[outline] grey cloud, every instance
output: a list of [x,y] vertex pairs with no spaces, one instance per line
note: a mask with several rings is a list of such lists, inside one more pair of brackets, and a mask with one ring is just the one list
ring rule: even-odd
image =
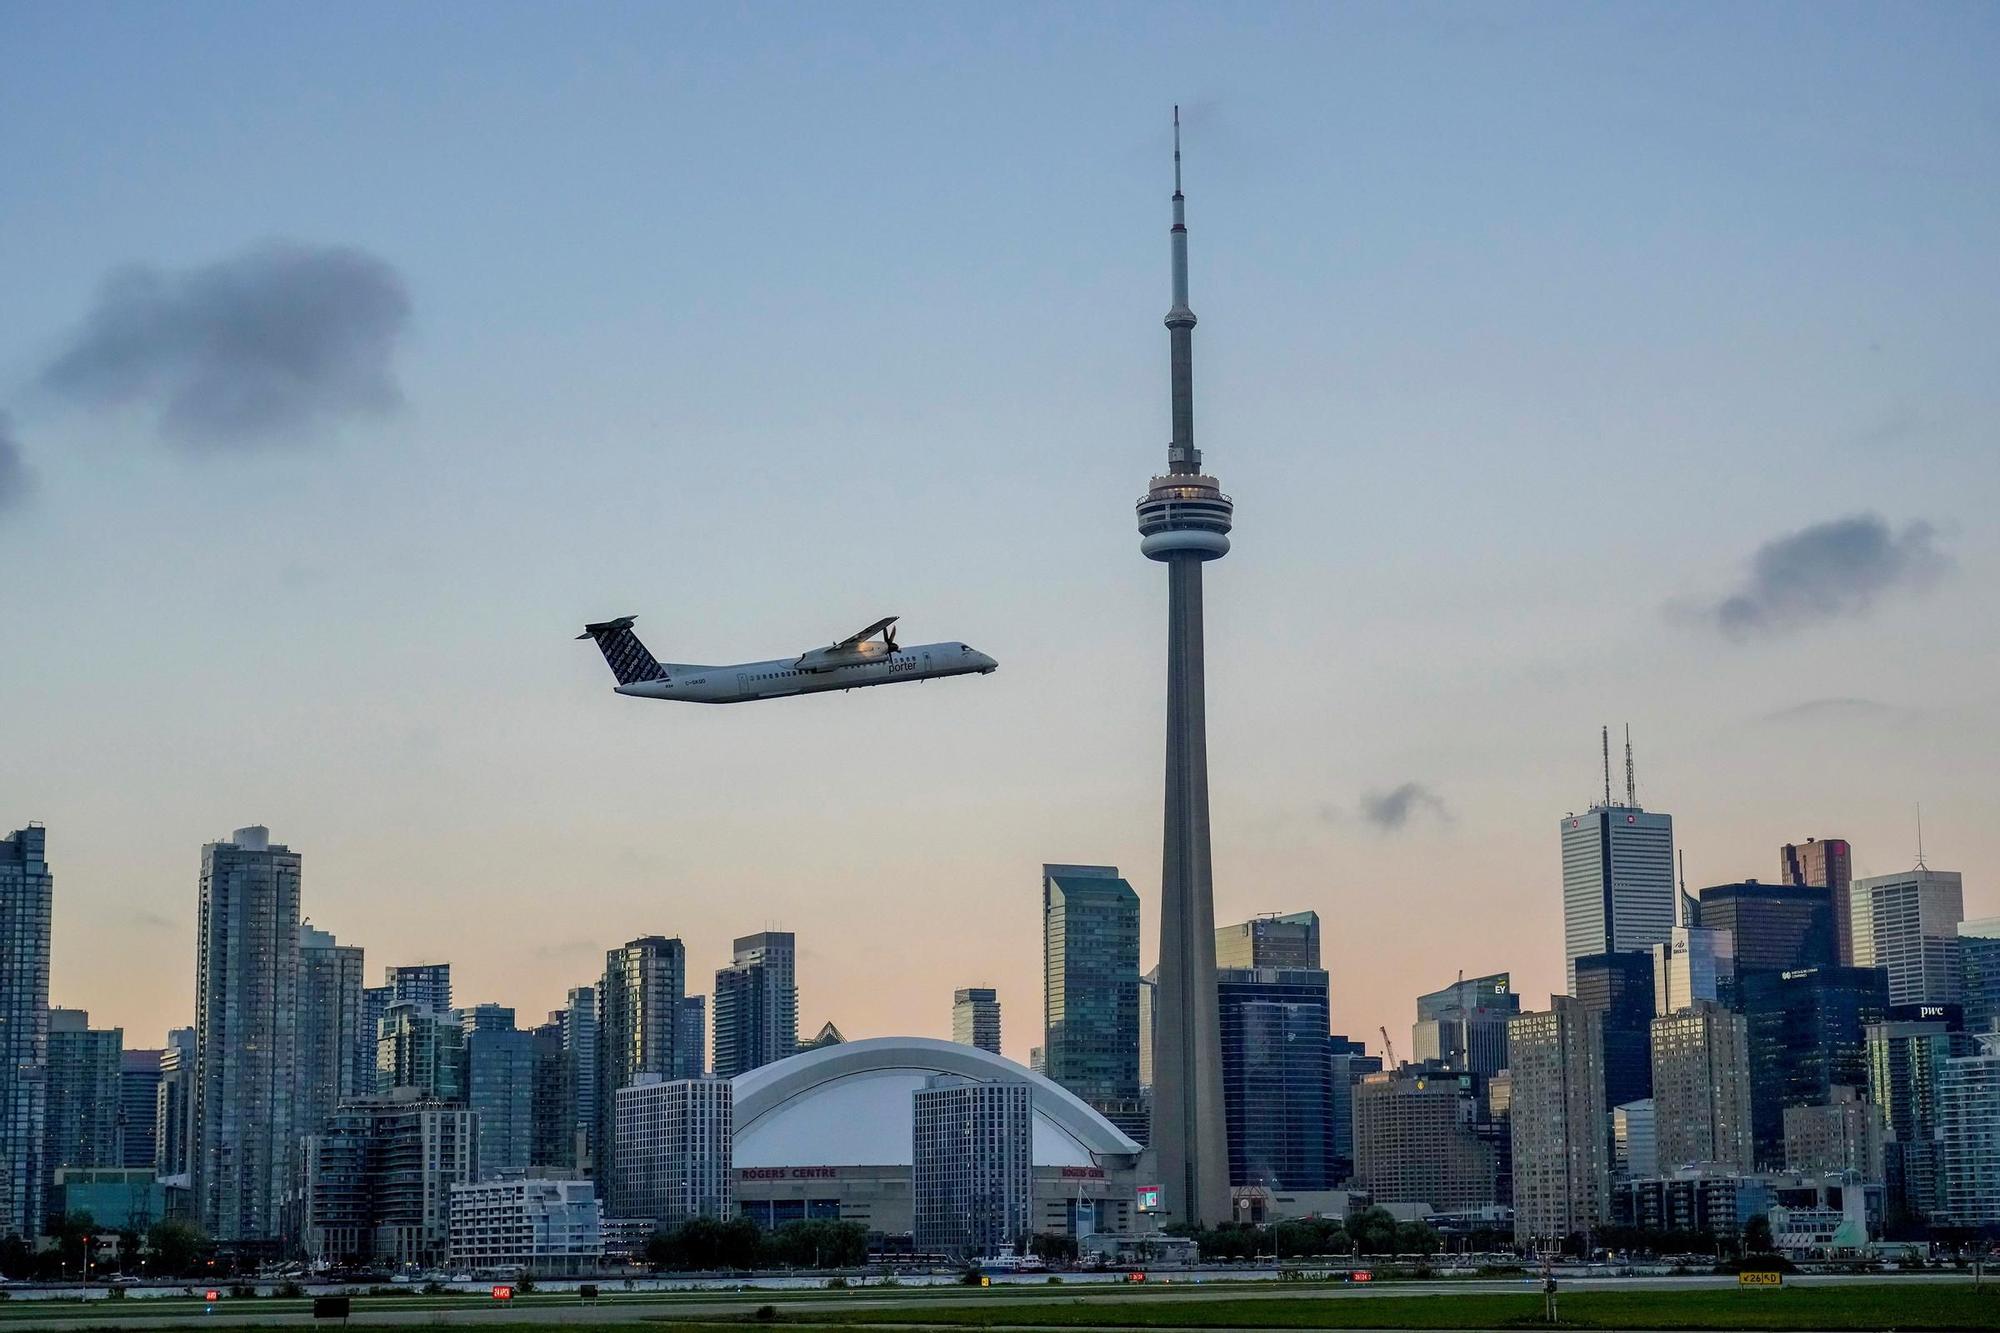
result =
[[1380,830],[1395,831],[1404,828],[1415,815],[1428,812],[1443,822],[1449,822],[1450,814],[1441,798],[1423,783],[1406,782],[1387,792],[1372,792],[1363,796],[1360,807],[1362,818]]
[[148,909],[142,909],[132,914],[131,919],[137,924],[151,930],[164,930],[176,928],[180,923],[161,913]]
[[93,310],[41,377],[43,385],[87,407],[134,405],[159,412],[159,428],[167,437],[190,444],[246,445],[278,440],[353,415],[387,413],[402,401],[392,368],[393,352],[409,317],[410,302],[401,277],[389,264],[358,249],[277,243],[182,272],[132,266],[107,278]]
[[1916,718],[1919,711],[1871,699],[1858,697],[1828,697],[1806,701],[1765,712],[1757,720],[1767,724],[1808,723],[1826,721],[1898,721]]
[[1859,514],[1824,522],[1767,542],[1753,555],[1749,576],[1743,588],[1710,608],[1706,615],[1726,636],[1741,638],[1795,629],[1818,622],[1863,614],[1883,594],[1926,588],[1951,567],[1951,558],[1934,546],[1935,529],[1925,521],[1910,522],[1898,533],[1878,514]]
[[24,500],[32,484],[32,478],[22,458],[21,451],[8,414],[0,411],[0,514],[16,506]]

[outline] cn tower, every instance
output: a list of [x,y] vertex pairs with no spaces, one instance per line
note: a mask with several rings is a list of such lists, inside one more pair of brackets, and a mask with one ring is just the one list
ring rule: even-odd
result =
[[1227,553],[1233,506],[1214,477],[1204,474],[1193,438],[1191,340],[1196,318],[1188,303],[1187,239],[1177,107],[1174,114],[1174,189],[1171,237],[1173,304],[1164,321],[1170,333],[1172,428],[1167,475],[1155,476],[1137,509],[1142,554],[1168,566],[1169,596],[1167,722],[1160,948],[1156,997],[1152,1137],[1166,1212],[1176,1221],[1210,1226],[1232,1218],[1224,1113],[1217,990],[1206,746],[1202,565]]

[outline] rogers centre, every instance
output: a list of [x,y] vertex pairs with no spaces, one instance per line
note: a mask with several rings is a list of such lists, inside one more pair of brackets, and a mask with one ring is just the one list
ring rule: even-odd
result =
[[768,1227],[795,1220],[822,1218],[859,1222],[888,1242],[909,1236],[913,1226],[912,1175],[913,1095],[933,1075],[953,1075],[980,1082],[1022,1083],[1031,1089],[1034,1231],[1078,1235],[1129,1236],[1148,1226],[1136,1211],[1141,1147],[1075,1095],[1029,1069],[982,1049],[935,1039],[910,1037],[859,1040],[812,1050],[750,1071],[733,1079],[733,1173],[737,1211]]

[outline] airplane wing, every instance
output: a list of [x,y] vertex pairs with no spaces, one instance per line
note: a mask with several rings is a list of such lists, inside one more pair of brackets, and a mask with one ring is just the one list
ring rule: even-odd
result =
[[834,649],[849,648],[869,639],[878,633],[887,630],[896,623],[899,617],[895,616],[887,616],[850,636],[831,645]]

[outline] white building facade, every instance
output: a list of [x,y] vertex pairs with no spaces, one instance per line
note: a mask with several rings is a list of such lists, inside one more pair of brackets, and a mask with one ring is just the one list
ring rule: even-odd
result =
[[1852,938],[1856,967],[1886,967],[1889,975],[1889,1002],[1894,1005],[1959,1003],[1961,994],[1957,927],[1964,917],[1962,879],[1958,872],[1938,871],[1921,866],[1907,872],[1856,880],[1850,894]]
[[592,1273],[600,1267],[604,1254],[601,1207],[590,1181],[515,1178],[453,1186],[450,1204],[450,1265],[455,1269],[520,1268],[534,1276],[570,1276]]
[[1573,994],[1577,958],[1612,951],[1646,951],[1668,941],[1679,920],[1674,866],[1672,817],[1632,805],[1595,805],[1581,815],[1567,815],[1560,824],[1567,986]]

